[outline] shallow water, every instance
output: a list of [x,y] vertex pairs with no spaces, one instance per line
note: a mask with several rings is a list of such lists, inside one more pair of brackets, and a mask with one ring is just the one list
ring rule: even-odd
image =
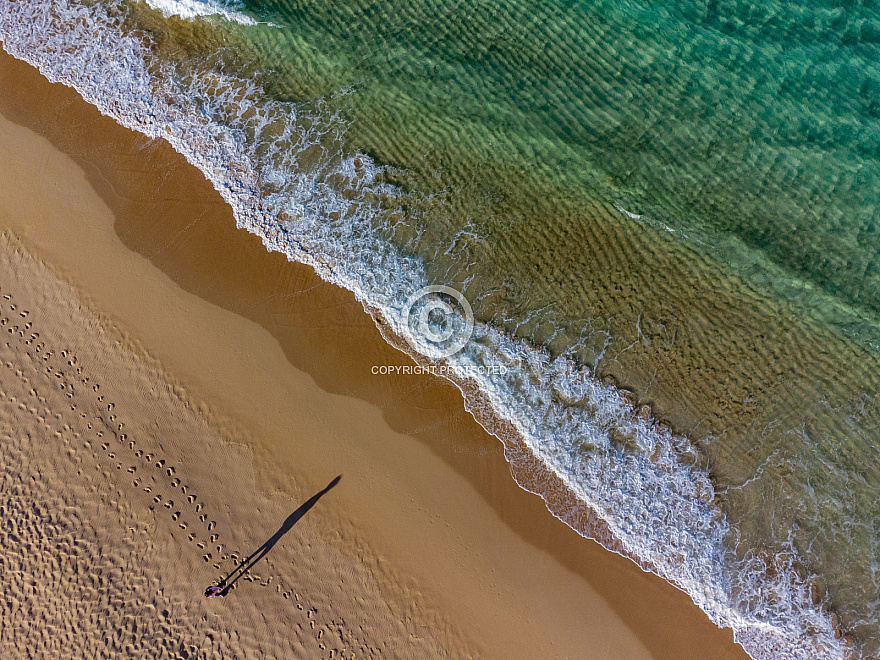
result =
[[[69,4],[0,3],[0,31],[6,48],[74,86],[104,111],[149,134],[165,137],[205,172],[236,210],[239,222],[263,236],[268,246],[315,266],[321,275],[352,289],[402,336],[406,298],[424,284],[451,285],[465,292],[477,319],[476,339],[448,362],[460,376],[475,365],[504,365],[507,375],[481,378],[478,385],[496,415],[515,426],[535,455],[604,518],[626,551],[689,592],[717,623],[732,626],[753,657],[844,657],[848,643],[859,657],[877,656],[880,591],[880,438],[877,405],[880,285],[876,158],[880,155],[880,8],[871,4],[635,3],[417,2],[251,3],[217,9],[218,5]],[[101,29],[81,30],[83,16]],[[669,423],[656,424],[641,404]]]

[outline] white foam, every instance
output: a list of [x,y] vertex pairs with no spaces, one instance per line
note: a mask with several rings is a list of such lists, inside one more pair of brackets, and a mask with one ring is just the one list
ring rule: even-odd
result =
[[616,209],[627,216],[631,219],[638,220],[642,219],[643,215],[634,213],[627,210],[621,206],[615,205]]
[[[314,267],[321,277],[352,290],[361,302],[381,311],[395,332],[406,337],[403,306],[409,294],[428,283],[422,263],[401,254],[378,233],[382,218],[374,199],[399,193],[381,182],[383,172],[364,155],[340,155],[329,136],[340,129],[334,118],[304,117],[300,108],[268,101],[255,83],[211,71],[189,71],[156,63],[140,39],[121,35],[117,27],[125,4],[78,5],[70,0],[20,1],[0,0],[0,36],[7,51],[38,66],[45,76],[76,88],[86,99],[124,125],[153,137],[163,137],[203,172],[232,207],[238,224],[261,236],[265,246]],[[463,351],[448,362],[463,378],[474,373],[474,365],[498,367],[476,383],[499,417],[515,426],[534,455],[605,520],[626,551],[654,567],[658,574],[685,590],[717,625],[730,627],[752,657],[762,660],[844,659],[845,650],[827,616],[810,602],[808,585],[788,566],[769,569],[755,556],[738,566],[723,542],[729,527],[713,502],[714,492],[709,476],[689,459],[693,452],[687,441],[638,416],[623,393],[601,383],[564,356],[557,359],[484,325]],[[298,157],[307,149],[312,163],[321,149],[317,164],[306,173],[297,168]],[[625,445],[610,438],[611,430],[630,439]]]
[[229,20],[245,25],[256,25],[257,21],[245,14],[237,10],[239,6],[231,6],[212,0],[203,2],[199,0],[145,0],[149,6],[162,12],[165,17],[177,16],[186,19],[209,16],[221,16]]

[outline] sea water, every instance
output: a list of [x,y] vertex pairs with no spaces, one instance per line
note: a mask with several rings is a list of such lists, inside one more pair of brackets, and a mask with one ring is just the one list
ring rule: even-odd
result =
[[[460,351],[432,358],[460,385],[476,415],[491,428],[513,428],[534,461],[605,522],[610,546],[684,589],[717,624],[730,627],[753,658],[870,658],[880,654],[880,434],[878,424],[880,273],[878,218],[880,128],[880,7],[870,2],[455,2],[292,2],[0,0],[0,37],[7,52],[31,62],[130,128],[168,140],[207,176],[234,209],[238,223],[262,237],[266,247],[313,266],[321,276],[353,291],[396,337],[413,340],[411,296],[428,284],[462,292],[473,313],[473,333]],[[553,513],[584,533],[575,517],[543,492]],[[453,314],[450,330],[465,327]]]

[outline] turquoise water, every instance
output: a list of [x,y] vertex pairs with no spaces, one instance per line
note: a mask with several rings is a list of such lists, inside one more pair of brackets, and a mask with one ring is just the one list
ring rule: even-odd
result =
[[0,3],[0,33],[7,49],[80,90],[86,98],[131,127],[167,138],[206,173],[237,211],[239,222],[325,277],[350,288],[398,330],[407,295],[424,284],[452,285],[466,295],[477,319],[477,334],[452,365],[505,364],[513,375],[478,383],[497,415],[515,425],[537,457],[607,521],[627,551],[682,588],[719,624],[730,626],[755,658],[876,657],[880,651],[880,412],[877,407],[880,288],[877,158],[880,152],[880,6],[874,3],[616,2],[249,2],[244,5],[77,3]]
[[429,177],[442,167],[446,186],[467,185],[475,172],[500,194],[509,191],[506,168],[526,168],[539,185],[586,189],[591,198],[621,204],[636,213],[649,212],[674,226],[735,237],[792,276],[809,282],[849,304],[876,314],[879,300],[875,198],[877,179],[880,66],[877,62],[880,12],[861,6],[724,3],[434,3],[254,3],[252,12],[284,27],[259,35],[255,49],[277,75],[269,90],[299,100],[353,86],[355,91],[349,109],[353,142],[383,158]]

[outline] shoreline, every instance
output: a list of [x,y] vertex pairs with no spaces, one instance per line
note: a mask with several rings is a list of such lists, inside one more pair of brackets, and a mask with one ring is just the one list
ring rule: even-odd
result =
[[[355,519],[377,566],[388,564],[423,588],[427,599],[459,629],[480,640],[487,658],[514,649],[524,654],[550,649],[548,657],[573,657],[567,650],[595,644],[600,657],[627,657],[614,644],[628,644],[657,658],[702,657],[707,646],[718,658],[747,658],[728,630],[720,632],[682,592],[578,535],[551,516],[540,500],[517,487],[503,458],[501,443],[481,429],[462,406],[460,393],[449,383],[424,377],[374,378],[370,364],[411,364],[408,358],[389,347],[351,294],[319,280],[309,269],[267,252],[257,238],[235,228],[231,211],[199,173],[163,142],[150,140],[117,125],[63,86],[50,84],[32,68],[3,54],[0,58],[1,114],[43,135],[82,169],[79,177],[98,193],[106,210],[72,228],[61,216],[33,222],[25,216],[9,224],[30,250],[53,265],[87,300],[173,375],[192,401],[206,401],[205,415],[252,450],[264,490],[297,499],[320,486],[316,471],[329,455],[353,470],[370,466],[360,477],[353,473],[331,514],[316,514],[313,523],[321,535],[333,536],[336,520]],[[593,618],[603,621],[599,631],[582,631]],[[549,639],[530,639],[539,630]]]

